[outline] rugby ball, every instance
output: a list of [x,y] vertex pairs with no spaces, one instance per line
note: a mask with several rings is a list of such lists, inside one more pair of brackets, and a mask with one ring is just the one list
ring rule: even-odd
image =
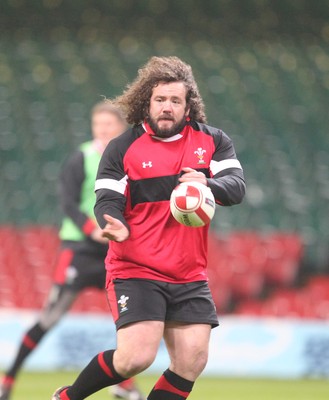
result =
[[170,198],[170,209],[173,216],[178,222],[186,226],[193,227],[201,227],[210,223],[215,213],[215,200],[210,188],[199,182],[185,182],[178,185],[173,191]]

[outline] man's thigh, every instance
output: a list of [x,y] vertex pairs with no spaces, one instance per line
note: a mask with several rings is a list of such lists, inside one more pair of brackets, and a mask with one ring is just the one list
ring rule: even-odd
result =
[[191,360],[191,357],[197,356],[201,352],[208,351],[209,342],[210,338],[211,326],[207,324],[191,324],[171,322],[166,322],[164,330],[164,337],[169,354],[174,358]]
[[142,321],[129,324],[122,327],[117,331],[117,349],[122,350],[131,355],[135,353],[141,352],[142,353],[150,351],[152,354],[157,351],[161,340],[163,336],[164,328],[164,323],[160,321]]
[[164,326],[164,322],[158,321],[142,321],[125,325],[117,330],[117,348],[114,354],[114,367],[119,374],[127,378],[139,373],[148,368],[153,362],[156,356],[163,334]]
[[164,338],[171,362],[170,369],[177,374],[189,380],[194,381],[202,372],[208,360],[208,351],[211,329],[211,325],[207,324],[190,324],[174,322],[167,322],[164,331]]

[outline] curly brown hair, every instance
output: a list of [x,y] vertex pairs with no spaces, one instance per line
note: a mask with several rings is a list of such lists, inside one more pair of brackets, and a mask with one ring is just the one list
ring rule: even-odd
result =
[[203,100],[202,99],[193,75],[191,66],[185,63],[177,57],[152,57],[142,68],[138,70],[138,76],[127,88],[121,96],[117,97],[116,102],[124,109],[128,123],[133,124],[139,124],[148,116],[150,100],[153,88],[161,82],[183,82],[187,90],[186,99],[187,105],[190,109],[189,117],[193,120],[204,123],[206,119]]

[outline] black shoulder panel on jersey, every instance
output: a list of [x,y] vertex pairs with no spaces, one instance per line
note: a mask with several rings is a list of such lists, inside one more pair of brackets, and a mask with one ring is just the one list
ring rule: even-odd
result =
[[212,136],[214,140],[215,146],[216,147],[218,146],[222,139],[223,133],[223,131],[217,128],[210,126],[206,124],[197,122],[195,121],[191,121],[190,123],[193,129],[197,131],[200,131],[204,133]]
[[216,151],[213,158],[216,161],[220,161],[224,159],[237,159],[236,155],[232,141],[226,133],[220,129],[201,123],[193,121],[190,125],[197,131],[201,131],[206,134],[211,135],[213,138]]
[[[118,164],[123,172],[123,162],[124,156],[128,149],[134,141],[138,139],[144,132],[143,127],[139,125],[128,129],[128,130],[118,137],[110,141],[104,152],[100,162],[97,175],[97,179],[107,178],[108,167],[112,164]],[[118,177],[119,180],[123,177]],[[116,178],[113,175],[112,178]]]
[[139,138],[145,132],[142,126],[143,125],[137,125],[132,127],[131,127],[121,135],[114,139],[109,143],[109,147],[112,144],[116,146],[118,149],[127,150],[135,140]]

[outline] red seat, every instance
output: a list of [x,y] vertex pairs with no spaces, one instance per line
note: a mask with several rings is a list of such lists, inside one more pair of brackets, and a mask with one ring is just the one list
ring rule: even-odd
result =
[[[6,288],[6,290],[0,289],[0,298],[2,306],[10,306],[24,308],[31,308],[36,309],[41,307],[49,290],[51,282],[55,256],[58,250],[59,242],[56,228],[44,226],[27,226],[22,228],[18,228],[11,226],[0,226],[0,233],[1,246],[0,255],[1,277],[2,288]],[[5,283],[2,279],[6,279]]]
[[268,283],[279,285],[288,286],[294,283],[297,276],[303,252],[303,245],[300,237],[296,234],[284,233],[274,233],[265,236],[263,239],[263,245],[267,253],[267,259],[265,265],[265,277]]
[[323,275],[319,276],[316,276],[311,278],[308,283],[306,287],[307,292],[308,291],[311,298],[313,302],[316,302],[325,300],[329,300],[329,276]]
[[292,233],[276,232],[264,236],[263,241],[267,246],[269,252],[269,256],[275,258],[281,257],[283,255],[288,258],[296,260],[300,260],[303,254],[303,243],[301,237],[297,234]]
[[313,306],[314,316],[317,318],[327,320],[329,320],[329,300],[322,300],[318,302],[316,302]]
[[226,241],[220,238],[213,233],[212,232],[209,234],[208,243],[208,269],[218,269],[219,265],[223,265],[224,260],[227,258],[227,245]]
[[316,276],[311,278],[305,288],[309,296],[310,302],[313,306],[313,311],[316,318],[323,319],[329,319],[329,276],[323,275],[319,275],[321,276]]
[[229,256],[233,259],[239,259],[243,260],[243,262],[248,264],[250,270],[254,270],[260,272],[262,271],[266,260],[266,252],[262,244],[261,236],[257,233],[253,232],[235,232],[230,234],[228,240],[228,250]]
[[100,312],[109,314],[110,310],[109,306],[107,302],[106,294],[105,290],[87,289],[81,293],[72,307],[71,311],[78,312]]
[[287,259],[283,256],[275,259],[268,259],[265,265],[265,278],[267,282],[271,284],[287,286],[292,285],[295,281],[298,274],[299,267],[299,263],[291,259]]
[[244,300],[239,303],[235,311],[235,314],[241,315],[252,316],[261,316],[263,313],[263,302],[259,300],[250,300],[246,301]]
[[310,304],[307,292],[301,289],[300,290],[290,289],[278,289],[264,302],[263,311],[263,315],[269,315],[281,317],[292,317],[315,318],[313,309],[312,304]]
[[210,278],[209,283],[209,285],[213,299],[216,306],[218,312],[221,313],[227,311],[230,305],[232,295],[231,294],[231,289],[228,285],[221,283],[216,282]]
[[242,273],[237,273],[233,274],[231,283],[232,293],[233,297],[237,300],[241,299],[252,298],[258,297],[262,292],[264,285],[264,278],[260,273],[256,273],[251,271],[246,271]]

